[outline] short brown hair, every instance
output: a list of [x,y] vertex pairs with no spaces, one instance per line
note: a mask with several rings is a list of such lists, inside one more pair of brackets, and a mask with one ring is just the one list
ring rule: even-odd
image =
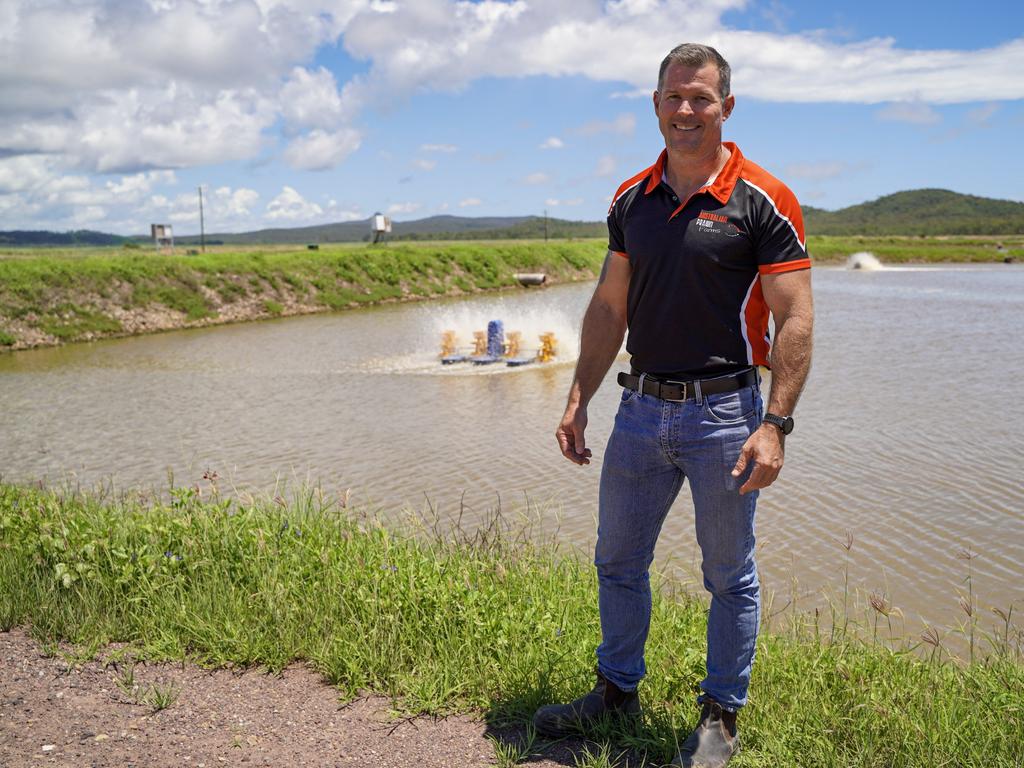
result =
[[692,43],[683,43],[674,48],[661,62],[658,79],[658,90],[662,90],[664,74],[670,64],[675,63],[681,64],[689,67],[698,68],[710,63],[716,64],[719,72],[719,90],[722,101],[730,95],[731,75],[731,69],[729,64],[717,50],[707,45]]

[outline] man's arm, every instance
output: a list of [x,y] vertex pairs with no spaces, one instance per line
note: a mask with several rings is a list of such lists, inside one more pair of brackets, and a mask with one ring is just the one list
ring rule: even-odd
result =
[[627,258],[610,252],[606,256],[597,287],[585,313],[582,326],[579,356],[564,415],[556,431],[556,437],[562,454],[571,461],[580,465],[589,464],[592,452],[586,448],[584,434],[587,424],[587,406],[603,380],[620,349],[626,328],[626,309],[631,267]]
[[[776,334],[771,353],[772,382],[767,411],[780,415],[792,415],[810,370],[813,327],[813,305],[810,270],[805,269],[761,276],[762,288],[766,303],[774,318]],[[733,472],[733,477],[741,475],[751,461],[755,464],[748,479],[740,489],[741,494],[769,486],[778,476],[784,461],[784,435],[775,426],[765,423],[747,439]]]

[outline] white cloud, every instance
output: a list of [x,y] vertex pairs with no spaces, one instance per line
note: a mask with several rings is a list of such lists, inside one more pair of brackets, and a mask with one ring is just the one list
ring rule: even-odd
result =
[[631,113],[621,113],[610,121],[591,121],[579,127],[577,131],[580,135],[589,136],[605,133],[624,136],[631,136],[635,133],[636,125],[636,116]]
[[0,158],[0,194],[4,194],[33,189],[41,185],[52,178],[54,174],[55,159],[45,155],[23,155],[4,158]]
[[303,170],[326,170],[334,167],[359,148],[362,136],[355,129],[343,128],[333,132],[316,129],[293,140],[286,149],[284,155],[286,160],[291,167]]
[[939,123],[942,119],[940,114],[928,104],[918,101],[910,101],[908,102],[897,102],[889,104],[876,112],[875,116],[880,120],[896,122],[901,122],[918,125],[927,125]]
[[636,88],[628,91],[617,91],[612,93],[609,98],[614,99],[650,99],[652,94],[651,90],[646,88]]
[[342,102],[334,76],[322,66],[314,72],[295,66],[289,79],[282,88],[279,97],[282,115],[290,125],[305,128],[331,129],[338,125],[343,116]]
[[419,203],[413,202],[407,202],[403,203],[396,203],[389,206],[387,210],[388,214],[409,214],[417,211],[423,206]]
[[989,103],[968,111],[965,117],[966,121],[970,124],[977,127],[981,127],[989,124],[991,119],[1000,110],[1000,104]]
[[612,155],[604,155],[598,159],[598,162],[595,171],[595,175],[599,177],[608,177],[614,175],[617,167],[617,161]]
[[[414,93],[457,90],[476,80],[534,76],[573,77],[615,83],[620,95],[650,97],[660,56],[683,37],[712,42],[733,64],[733,86],[739,97],[784,102],[837,102],[879,105],[878,118],[926,125],[936,122],[935,105],[1024,99],[1024,35],[985,49],[901,49],[891,37],[843,41],[816,31],[797,33],[730,29],[726,13],[750,8],[746,0],[564,0],[555,4],[512,0],[151,0],[147,2],[0,0],[0,154],[24,154],[17,167],[0,163],[1,218],[71,220],[68,199],[75,192],[86,217],[101,208],[114,217],[116,205],[101,201],[106,181],[81,184],[81,175],[98,172],[126,174],[246,161],[281,153],[293,167],[304,170],[333,168],[360,147],[359,113],[370,104],[396,104]],[[337,45],[368,67],[341,85],[327,69],[309,64],[324,45]],[[637,119],[628,113],[582,127],[581,132],[631,136]],[[985,106],[966,118],[968,126],[986,125],[993,107]],[[453,144],[423,144],[422,152],[451,152]],[[665,19],[685,19],[683,28]],[[125,187],[124,194],[149,195]]]
[[462,200],[458,203],[460,207],[469,207],[478,206],[482,204],[482,200],[474,197],[470,197]]
[[541,150],[558,149],[564,148],[565,144],[560,138],[552,136],[546,139],[539,147]]
[[548,184],[551,180],[549,175],[543,172],[535,172],[528,175],[522,179],[522,183],[529,185],[541,185]]
[[446,2],[442,0],[419,0],[400,4],[390,16],[358,14],[345,31],[345,45],[352,55],[374,62],[364,85],[390,97],[395,91],[454,90],[477,78],[539,75],[584,77],[594,80],[625,83],[648,97],[655,84],[658,57],[679,42],[680,26],[663,22],[668,18],[685,19],[686,38],[710,41],[727,55],[734,67],[734,88],[740,95],[775,101],[879,103],[919,99],[933,104],[1024,97],[1024,81],[1016,75],[1024,69],[1024,37],[987,49],[973,51],[900,49],[890,37],[839,43],[816,31],[799,34],[729,29],[722,20],[724,14],[747,6],[742,0],[659,0],[603,3],[591,0],[555,3],[497,2]]
[[789,164],[786,168],[786,175],[789,177],[818,182],[837,178],[850,171],[850,166],[846,163],[838,161],[824,161],[820,162],[805,162]]
[[[245,187],[234,189],[228,186],[220,186],[213,190],[205,190],[203,195],[205,227],[207,232],[230,231],[259,227],[260,220],[255,213],[255,208],[260,196],[256,191]],[[148,229],[148,223],[169,221],[176,224],[190,224],[198,231],[199,224],[199,212],[198,193],[193,189],[188,192],[179,193],[172,200],[162,194],[153,195],[146,201],[135,207],[125,216],[119,231],[141,232]],[[286,201],[279,195],[278,209]],[[284,218],[288,216],[268,217],[268,219]],[[289,188],[285,188],[285,192],[295,192]]]
[[307,200],[291,186],[284,186],[280,194],[268,203],[266,210],[266,219],[273,221],[306,221],[323,215],[323,210],[318,204]]
[[423,171],[431,171],[436,168],[437,164],[436,160],[420,159],[416,159],[411,162],[413,166]]
[[354,221],[366,218],[361,212],[358,206],[341,207],[336,201],[331,200],[327,206],[325,218],[329,218],[332,221]]
[[234,190],[227,186],[217,188],[213,194],[213,199],[216,204],[213,212],[232,218],[240,218],[250,216],[253,208],[259,199],[259,194],[254,190],[247,188],[241,188]]
[[581,198],[561,199],[549,198],[545,200],[545,205],[550,207],[567,206],[577,206],[583,204],[583,199]]
[[450,144],[422,144],[420,149],[425,152],[433,152],[450,154],[458,151],[458,147]]
[[0,159],[0,228],[39,228],[64,229],[88,225],[92,226],[104,219],[125,222],[151,204],[146,199],[155,186],[172,186],[178,183],[172,171],[153,171],[124,176],[99,182],[84,175],[63,173],[60,158],[44,155],[22,155]]
[[150,192],[154,185],[172,185],[176,183],[176,177],[174,171],[153,171],[121,177],[120,182],[108,181],[105,186],[114,198],[120,198],[126,202],[140,199]]

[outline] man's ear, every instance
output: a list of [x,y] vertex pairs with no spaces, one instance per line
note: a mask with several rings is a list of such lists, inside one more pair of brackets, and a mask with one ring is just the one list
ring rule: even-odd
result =
[[731,114],[734,108],[735,104],[735,98],[733,94],[731,94],[723,101],[723,120],[727,119]]
[[655,90],[652,95],[652,100],[654,108],[655,113],[657,116],[659,108],[660,95],[658,90]]

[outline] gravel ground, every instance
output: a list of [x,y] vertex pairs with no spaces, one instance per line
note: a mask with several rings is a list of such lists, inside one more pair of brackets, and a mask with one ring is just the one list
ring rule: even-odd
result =
[[[495,748],[488,737],[515,744],[524,734],[514,728],[496,732],[476,717],[393,719],[387,698],[367,695],[347,704],[339,701],[337,691],[306,665],[292,665],[277,677],[260,670],[205,670],[189,664],[134,664],[134,687],[123,686],[130,664],[104,664],[112,649],[102,652],[100,660],[74,664],[59,653],[48,657],[23,628],[0,633],[0,767],[69,766],[163,768],[168,765],[207,768],[222,765],[267,766],[413,766],[417,768],[495,766]],[[575,765],[583,751],[583,742],[560,742],[548,745],[526,760],[534,768]],[[157,712],[146,699],[153,686],[178,692],[172,704]]]

